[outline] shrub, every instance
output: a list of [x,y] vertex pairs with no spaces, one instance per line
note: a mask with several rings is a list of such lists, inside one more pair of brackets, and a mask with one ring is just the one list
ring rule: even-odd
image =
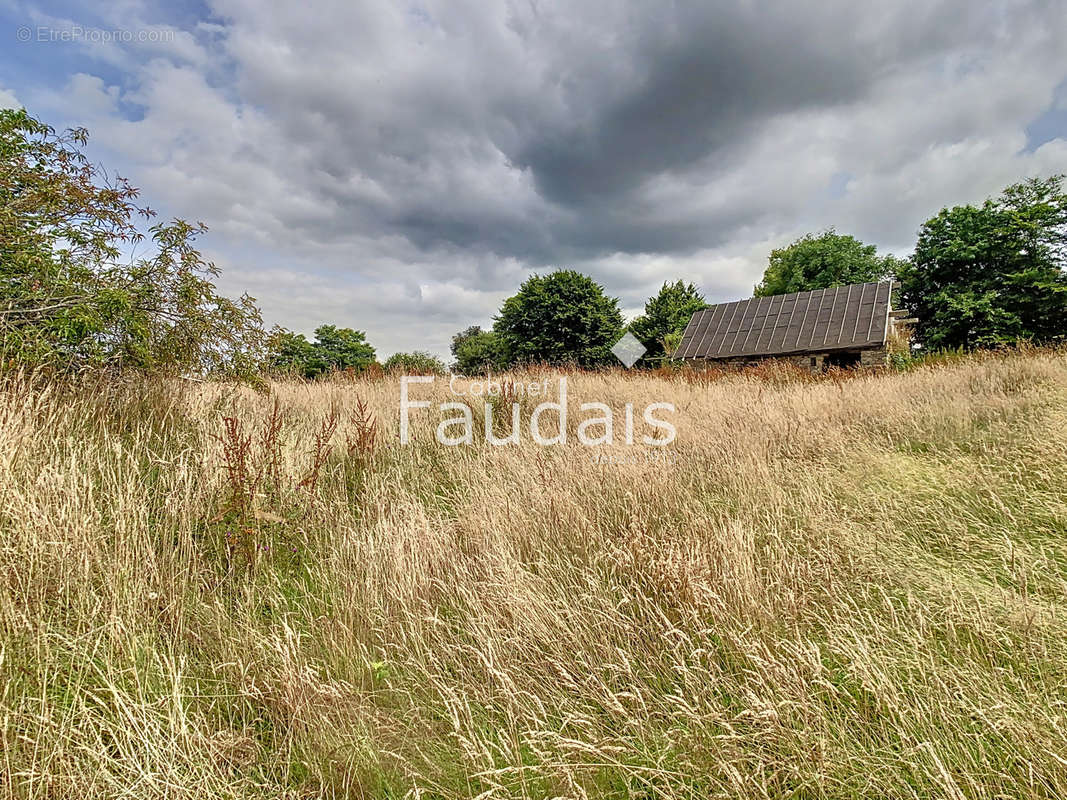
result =
[[399,374],[439,375],[448,373],[447,367],[440,359],[428,353],[420,351],[394,354],[387,359],[383,366],[386,373]]

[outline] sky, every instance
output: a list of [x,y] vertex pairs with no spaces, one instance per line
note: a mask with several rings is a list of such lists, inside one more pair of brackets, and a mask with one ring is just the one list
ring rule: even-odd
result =
[[308,334],[322,322],[363,330],[381,355],[420,349],[446,357],[451,334],[472,324],[490,325],[499,305],[529,276],[563,266],[593,275],[631,318],[666,280],[691,280],[711,302],[749,297],[772,248],[832,227],[901,256],[911,252],[919,225],[944,206],[978,202],[1024,177],[1067,172],[1067,18],[1060,0],[906,0],[868,4],[852,0],[680,2],[406,2],[395,0],[277,3],[248,0],[55,4],[0,0],[0,106],[23,107],[55,127],[88,127],[90,158],[131,181],[160,217],[203,221],[210,229],[200,249],[222,269],[221,290],[255,295],[268,321]]

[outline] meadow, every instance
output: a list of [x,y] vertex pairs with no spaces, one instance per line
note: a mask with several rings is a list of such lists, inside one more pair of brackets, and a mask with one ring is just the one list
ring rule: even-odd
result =
[[[731,376],[610,372],[568,374],[570,405],[673,402],[677,438],[666,448],[535,444],[442,446],[434,440],[438,403],[454,401],[445,378],[417,390],[435,406],[412,414],[412,442],[398,437],[399,380],[389,377],[274,382],[264,391],[229,384],[136,380],[53,383],[9,374],[0,388],[0,798],[99,798],[1059,798],[1067,796],[1067,357],[1054,351],[970,357],[907,371],[810,378],[781,368]],[[518,383],[557,377],[543,371],[509,376]]]

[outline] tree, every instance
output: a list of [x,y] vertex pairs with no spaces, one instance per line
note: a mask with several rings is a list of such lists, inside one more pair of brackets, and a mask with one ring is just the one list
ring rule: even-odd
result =
[[471,326],[452,337],[451,352],[454,358],[453,369],[463,375],[483,374],[495,370],[505,369],[507,365],[499,336],[492,331],[485,331],[479,326]]
[[307,377],[315,377],[327,369],[325,359],[321,359],[315,345],[307,340],[304,335],[285,330],[278,332],[272,347],[271,366],[277,371],[297,374]]
[[375,349],[366,342],[364,332],[332,325],[322,325],[315,329],[315,342],[309,342],[303,335],[286,331],[280,332],[276,339],[271,361],[273,367],[279,370],[296,372],[307,378],[315,378],[332,371],[352,369],[360,372],[375,361]]
[[66,370],[104,367],[170,371],[187,370],[253,376],[263,364],[268,336],[253,298],[246,295],[235,301],[217,294],[212,280],[219,271],[203,258],[193,243],[207,228],[178,219],[148,228],[153,250],[146,257],[123,263],[122,252],[146,240],[135,220],[152,218],[154,212],[135,203],[139,191],[121,177],[110,178],[87,160],[82,151],[89,135],[83,128],[60,133],[21,110],[0,110],[0,346],[6,357],[22,364]]
[[665,340],[675,341],[671,334],[682,334],[694,312],[709,307],[703,296],[694,285],[679,280],[674,283],[665,282],[657,295],[649,299],[645,305],[645,313],[632,321],[629,328],[633,335],[643,343],[648,350],[642,360],[646,362],[669,356],[674,348],[666,349]]
[[1032,179],[1008,187],[997,199],[988,199],[979,207],[969,205],[943,209],[921,227],[914,255],[899,271],[903,304],[917,320],[916,340],[931,349],[992,347],[1027,340],[1042,342],[1061,340],[1067,335],[1067,200],[1061,175],[1043,179]]
[[760,297],[882,280],[894,274],[900,262],[892,256],[878,256],[874,245],[866,245],[851,236],[838,234],[831,229],[819,235],[808,234],[786,247],[773,250],[761,283],[755,287],[755,296]]
[[408,353],[395,353],[387,359],[383,366],[384,370],[388,373],[398,373],[412,375],[441,375],[447,373],[447,368],[441,359],[423,351],[415,351]]
[[346,328],[339,328],[333,325],[320,325],[315,331],[315,344],[330,369],[362,369],[370,365],[375,359],[375,349],[367,343],[364,332]]
[[623,333],[623,322],[617,299],[605,295],[603,288],[589,277],[572,270],[558,270],[547,275],[531,277],[522,284],[517,294],[507,299],[495,320],[494,331],[499,337],[505,357],[512,363],[576,364],[585,367],[611,363],[614,359],[609,349]]

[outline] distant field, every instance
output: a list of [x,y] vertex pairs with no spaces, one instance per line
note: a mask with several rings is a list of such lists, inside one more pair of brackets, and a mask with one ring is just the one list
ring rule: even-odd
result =
[[[627,373],[569,374],[570,436],[565,446],[539,447],[529,438],[528,415],[537,398],[521,397],[521,444],[497,448],[483,443],[481,397],[476,400],[474,444],[446,448],[433,440],[441,402],[456,402],[445,378],[410,390],[434,406],[412,412],[412,443],[398,442],[399,381],[390,379],[274,384],[269,393],[187,382],[58,388],[9,377],[0,393],[0,796],[24,798],[506,798],[997,798],[1067,797],[1067,356],[1041,353],[960,361],[910,372],[814,381],[784,370],[705,381]],[[673,402],[677,439],[667,447],[583,448],[574,437],[583,401],[609,405],[619,438],[626,403],[634,404],[638,442],[649,402]],[[510,376],[518,385],[558,378],[542,372]]]

